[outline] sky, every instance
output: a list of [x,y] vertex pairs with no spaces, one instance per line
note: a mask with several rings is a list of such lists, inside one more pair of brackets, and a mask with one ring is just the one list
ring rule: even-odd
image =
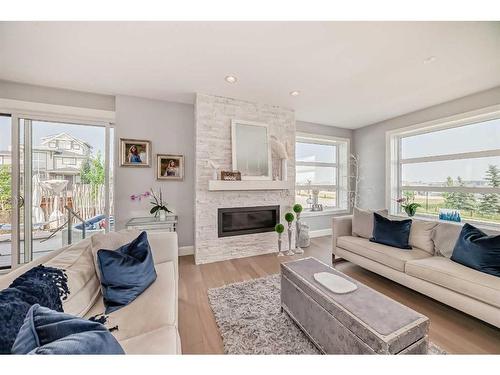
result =
[[[402,143],[402,158],[409,158],[466,152],[472,152],[496,149],[500,149],[500,119],[497,119],[476,124],[403,138]],[[444,182],[449,175],[455,180],[459,175],[463,180],[483,180],[489,164],[497,165],[500,169],[500,157],[491,157],[487,158],[469,159],[406,165],[403,169],[403,181]]]
[[[33,144],[35,147],[41,145],[41,139],[46,136],[58,134],[64,132],[88,143],[92,146],[92,153],[95,154],[99,150],[103,156],[104,155],[105,145],[105,128],[101,127],[84,125],[80,125],[33,121],[32,126]],[[0,150],[8,150],[11,144],[11,140],[10,117],[0,116]]]

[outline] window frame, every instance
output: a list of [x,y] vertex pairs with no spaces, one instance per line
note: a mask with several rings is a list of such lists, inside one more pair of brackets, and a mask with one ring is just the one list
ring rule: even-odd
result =
[[[455,192],[472,193],[500,193],[500,188],[484,187],[465,187],[455,186],[451,187],[419,186],[402,186],[402,169],[403,165],[441,161],[482,158],[500,156],[500,147],[488,150],[428,156],[408,158],[402,159],[402,138],[419,135],[476,124],[492,120],[500,120],[500,104],[489,107],[452,116],[396,129],[386,132],[386,206],[391,214],[396,215],[402,214],[399,204],[394,200],[398,197],[402,197],[403,191]],[[485,226],[500,226],[499,224],[476,220],[461,220],[465,222],[473,222]],[[428,219],[439,220],[435,216],[427,215],[416,215]]]
[[328,167],[335,168],[335,184],[299,184],[295,181],[295,190],[305,190],[316,187],[320,189],[325,188],[335,192],[335,206],[330,206],[321,211],[312,211],[304,206],[304,210],[307,216],[311,214],[320,215],[331,212],[340,211],[349,212],[348,192],[349,194],[348,183],[349,178],[347,171],[350,170],[350,138],[336,137],[309,133],[297,132],[295,139],[295,146],[299,143],[304,143],[324,145],[336,145],[335,156],[335,162],[331,163],[327,162],[310,162],[298,161],[295,155],[295,169],[299,166],[309,166]]

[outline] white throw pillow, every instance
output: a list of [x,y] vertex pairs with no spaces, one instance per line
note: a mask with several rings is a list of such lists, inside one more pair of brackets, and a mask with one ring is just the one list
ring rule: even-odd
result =
[[64,312],[73,315],[80,317],[84,316],[94,304],[98,296],[100,289],[100,283],[96,275],[91,248],[91,239],[87,238],[75,244],[65,247],[63,251],[47,262],[43,265],[65,270],[68,280],[68,288],[70,293],[67,297],[67,299],[62,301]]
[[374,211],[372,210],[365,210],[354,207],[353,211],[352,226],[352,235],[369,239],[373,236],[374,217],[373,213],[375,212],[387,218],[388,213],[388,209],[383,209]]
[[410,232],[409,242],[410,246],[418,248],[427,252],[431,255],[434,255],[434,243],[432,238],[434,230],[438,224],[437,222],[426,221],[413,219]]
[[112,250],[116,250],[120,247],[132,241],[140,235],[141,231],[134,229],[125,229],[120,231],[114,232],[104,233],[100,233],[96,234],[91,237],[92,245],[92,254],[96,272],[97,276],[100,280],[101,275],[100,274],[98,262],[97,257],[97,252],[101,249]]

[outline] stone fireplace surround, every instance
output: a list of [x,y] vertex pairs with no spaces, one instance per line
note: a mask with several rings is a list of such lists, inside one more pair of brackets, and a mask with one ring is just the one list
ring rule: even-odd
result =
[[[197,94],[195,104],[195,260],[197,264],[214,262],[229,259],[265,254],[277,251],[277,235],[273,232],[257,233],[226,237],[218,237],[218,208],[266,206],[280,205],[280,221],[285,224],[284,217],[285,213],[291,210],[294,200],[295,170],[295,113],[291,110],[275,106],[204,94]],[[291,153],[288,161],[287,176],[288,188],[280,190],[241,190],[209,191],[209,183],[213,174],[208,162],[210,160],[216,164],[220,170],[232,170],[231,121],[234,119],[261,122],[269,125],[270,135],[274,135],[282,142],[286,142]],[[278,164],[273,155],[273,168]]]

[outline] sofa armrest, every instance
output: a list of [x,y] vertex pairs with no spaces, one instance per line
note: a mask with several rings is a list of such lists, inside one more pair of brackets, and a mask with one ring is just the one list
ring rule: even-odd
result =
[[345,236],[352,236],[352,215],[347,215],[345,216],[338,216],[332,218],[332,248],[333,252],[335,252],[337,240],[338,237]]
[[148,236],[148,240],[150,244],[153,257],[155,264],[163,263],[169,261],[173,261],[177,273],[178,261],[178,237],[176,232],[168,232],[156,231],[152,231],[147,231]]

